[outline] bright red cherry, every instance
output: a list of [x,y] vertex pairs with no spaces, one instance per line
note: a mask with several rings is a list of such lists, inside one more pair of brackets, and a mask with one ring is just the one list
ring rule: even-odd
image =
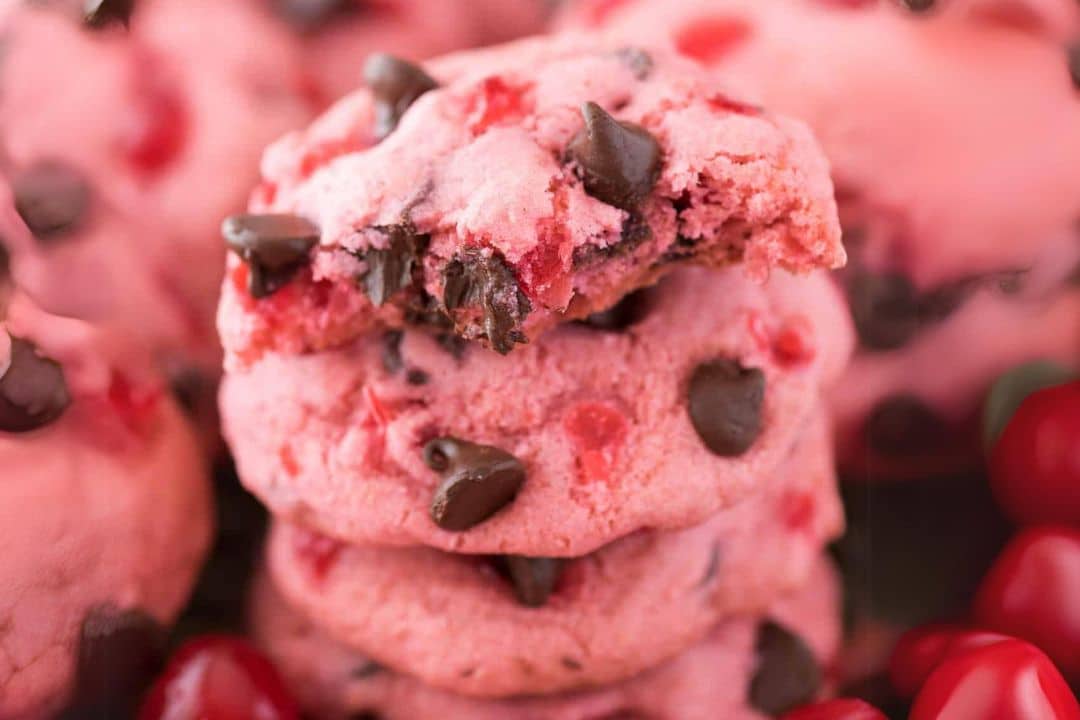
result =
[[139,720],[288,720],[298,720],[299,713],[276,670],[266,658],[241,639],[227,636],[208,635],[191,640],[179,649],[149,693],[139,715]]
[[975,631],[952,625],[929,624],[915,628],[907,632],[897,641],[889,662],[889,676],[894,689],[901,698],[909,699],[915,696],[933,670],[949,655],[1010,639],[1006,636],[986,631]]
[[780,720],[887,720],[886,716],[876,708],[862,700],[856,699],[835,699],[801,707],[791,711],[782,716]]
[[1001,553],[979,587],[973,608],[976,621],[983,627],[1022,638],[1036,645],[1049,655],[1065,675],[1074,681],[1080,681],[1080,529],[1048,527],[1028,529],[1018,534]]
[[1024,399],[995,444],[991,455],[990,476],[994,494],[1005,513],[1020,524],[1064,524],[1080,527],[1080,380],[1036,391]]
[[909,720],[1080,720],[1080,706],[1068,685],[1049,659],[1039,649],[1023,641],[1011,638],[972,649],[951,653],[930,674],[915,700]]

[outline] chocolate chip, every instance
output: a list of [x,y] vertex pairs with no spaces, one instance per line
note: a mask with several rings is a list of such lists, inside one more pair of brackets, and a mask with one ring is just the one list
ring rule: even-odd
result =
[[376,307],[383,305],[396,293],[412,284],[414,269],[419,268],[419,258],[426,246],[427,237],[419,235],[407,224],[374,228],[386,236],[386,247],[380,248],[372,247],[363,252],[362,257],[367,267],[361,279],[368,297]]
[[12,433],[28,432],[45,426],[59,418],[70,404],[70,398],[62,369],[58,363],[39,354],[37,348],[30,342],[10,335],[11,347],[9,364],[0,379],[0,431]]
[[306,219],[296,215],[284,214],[242,214],[227,218],[222,225],[222,233],[227,246],[249,266],[248,290],[253,297],[260,298],[268,296],[287,284],[298,271],[309,262],[309,253],[319,240],[319,228]]
[[451,437],[441,437],[431,441],[424,447],[424,460],[429,467],[442,475],[443,480],[434,495],[430,508],[431,519],[441,528],[454,531],[466,530],[486,520],[513,501],[525,480],[525,468],[516,457],[496,447],[476,444]]
[[1080,40],[1076,40],[1068,46],[1066,52],[1068,71],[1073,84],[1076,89],[1080,91]]
[[898,0],[900,4],[910,11],[916,13],[921,13],[926,12],[933,8],[937,0]]
[[42,160],[16,173],[12,181],[12,189],[16,211],[36,238],[40,240],[49,240],[74,232],[85,218],[89,204],[90,194],[89,186],[82,174],[72,166],[53,160]]
[[418,286],[416,294],[403,298],[402,306],[406,323],[413,326],[424,326],[436,329],[449,329],[453,327],[453,323],[434,298],[427,294],[422,288]]
[[715,579],[719,571],[721,556],[721,551],[720,542],[715,542],[710,551],[709,560],[702,578],[698,585],[698,588],[708,586]]
[[976,276],[969,276],[942,284],[923,293],[918,300],[918,320],[923,323],[940,323],[962,306],[984,283],[984,279]]
[[368,660],[362,664],[357,666],[351,671],[350,676],[355,679],[365,679],[379,674],[385,671],[385,667],[373,660]]
[[2,237],[0,237],[0,284],[6,283],[10,276],[10,255],[6,245]]
[[405,334],[399,330],[391,330],[384,333],[382,337],[383,347],[381,356],[384,369],[388,372],[393,374],[401,370],[405,366],[400,347]]
[[151,617],[142,611],[133,609],[124,610],[109,606],[92,609],[83,620],[79,642],[75,687],[72,706],[64,718],[108,717],[113,718],[133,717],[142,693],[161,669],[164,657],[166,635],[162,627]]
[[618,121],[593,102],[586,102],[581,109],[586,126],[570,140],[567,150],[568,157],[576,162],[581,171],[585,192],[601,201],[628,211],[635,209],[645,200],[657,180],[661,165],[661,152],[659,144],[646,129],[632,124]]
[[564,656],[561,660],[561,664],[567,669],[575,671],[579,671],[583,669],[583,666],[581,662],[569,656]]
[[573,264],[576,269],[590,265],[599,260],[609,259],[628,254],[652,237],[652,230],[642,217],[636,213],[632,213],[623,221],[619,241],[609,246],[583,245],[576,248],[573,255]]
[[406,373],[406,382],[411,385],[416,386],[421,386],[426,384],[429,382],[430,378],[429,374],[421,369],[413,368]]
[[606,310],[591,314],[579,322],[594,329],[611,332],[620,332],[642,321],[648,314],[651,307],[649,293],[643,290],[639,290],[624,297],[614,306]]
[[272,0],[271,4],[274,11],[277,15],[301,32],[312,32],[322,28],[338,17],[346,14],[360,6],[355,0]]
[[947,427],[943,420],[920,399],[912,395],[899,394],[886,397],[877,404],[867,418],[864,431],[867,444],[874,451],[889,458],[925,454],[941,447],[947,440]]
[[531,304],[520,288],[512,270],[502,258],[496,255],[486,256],[476,252],[469,252],[447,264],[443,271],[444,295],[444,306],[451,312],[464,307],[479,306],[483,314],[484,324],[484,333],[493,349],[502,354],[508,353],[516,343],[525,343],[527,339],[521,330],[521,323],[531,309]]
[[634,47],[628,47],[617,50],[616,55],[623,64],[630,69],[636,79],[641,80],[645,80],[649,75],[653,68],[653,61],[651,57],[647,52],[640,48]]
[[370,56],[364,66],[364,80],[373,93],[376,105],[375,135],[380,138],[384,137],[394,130],[408,108],[423,94],[438,87],[438,83],[418,66],[388,54],[377,53]]
[[861,272],[855,274],[847,283],[847,295],[857,333],[863,347],[872,350],[890,350],[902,347],[915,335],[919,328],[920,302],[915,286],[904,276],[898,273],[874,274]]
[[751,705],[768,716],[780,715],[815,698],[822,684],[822,672],[813,653],[802,639],[779,624],[771,621],[766,621],[758,629],[756,645],[757,667],[750,685],[749,698]]
[[721,358],[700,364],[694,371],[690,379],[688,395],[688,411],[694,428],[708,449],[715,454],[728,457],[740,455],[750,448],[761,432],[763,424],[762,411],[765,389],[765,377],[761,369],[744,367],[735,360]]
[[527,607],[540,607],[546,604],[559,578],[563,565],[563,560],[551,558],[537,558],[513,555],[505,555],[496,557],[496,567],[512,584],[519,603]]
[[93,28],[101,28],[116,23],[128,26],[135,4],[135,0],[84,0],[84,21],[87,26]]

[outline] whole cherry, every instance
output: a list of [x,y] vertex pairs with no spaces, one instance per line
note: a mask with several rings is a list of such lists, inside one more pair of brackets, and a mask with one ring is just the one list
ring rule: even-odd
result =
[[889,677],[895,691],[902,698],[909,699],[915,696],[935,668],[948,656],[1009,639],[1006,635],[989,632],[972,630],[953,625],[939,624],[929,624],[909,630],[897,641],[889,662]]
[[1080,381],[1073,381],[1036,391],[1026,397],[1009,420],[993,447],[990,460],[990,475],[993,492],[1005,514],[1021,525],[1046,524],[1062,524],[1080,527]]
[[780,720],[888,720],[882,712],[865,701],[851,698],[841,698],[815,703],[797,708],[781,716]]
[[1080,720],[1080,705],[1064,679],[1047,656],[1037,648],[1023,641],[1009,638],[972,648],[952,652],[930,673],[915,699],[909,720]]
[[1053,660],[1064,675],[1074,682],[1080,681],[1080,529],[1057,527],[1041,527],[1023,530],[1007,545],[984,578],[976,594],[973,610],[974,618],[980,626],[1027,640],[1042,649]]
[[179,649],[149,693],[140,711],[139,720],[296,720],[300,717],[296,706],[275,668],[263,655],[239,638],[220,635],[209,635],[193,639]]

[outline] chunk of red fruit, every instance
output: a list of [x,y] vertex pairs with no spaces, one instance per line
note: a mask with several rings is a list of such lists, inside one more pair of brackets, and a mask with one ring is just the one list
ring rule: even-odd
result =
[[981,626],[1025,639],[1041,648],[1071,681],[1080,683],[1080,529],[1044,527],[1028,529],[1017,535],[1001,553],[979,586],[974,605],[974,617]]
[[1065,524],[1080,527],[1080,381],[1073,381],[1034,392],[1023,400],[995,444],[991,455],[990,475],[993,492],[1004,512],[1020,524]]
[[299,713],[278,672],[264,656],[241,639],[236,637],[213,635],[193,639],[179,649],[160,678],[150,691],[139,714],[139,720],[279,720],[298,720]]
[[302,528],[296,528],[292,538],[293,551],[309,569],[316,580],[322,580],[335,562],[343,547],[341,542],[320,533]]
[[931,624],[914,628],[903,635],[896,644],[889,662],[889,675],[893,688],[900,697],[909,699],[915,696],[935,668],[948,656],[1010,639],[1006,636],[995,633],[971,630],[952,625]]
[[887,720],[886,716],[876,708],[862,700],[849,698],[843,698],[820,702],[794,709],[783,715],[780,720]]
[[511,85],[498,76],[490,76],[482,81],[480,91],[471,98],[467,123],[471,132],[478,135],[495,125],[519,119],[529,112],[529,106],[526,99],[527,87]]
[[620,412],[606,405],[594,403],[585,403],[575,407],[565,416],[564,427],[574,445],[579,457],[579,468],[583,480],[590,481],[607,479],[617,457],[617,453],[624,443],[627,430],[625,417]]
[[683,55],[706,64],[714,64],[743,44],[752,35],[752,28],[748,22],[739,17],[713,16],[697,18],[687,23],[675,34],[674,43],[677,50]]
[[155,83],[140,89],[134,102],[120,122],[118,142],[124,157],[137,171],[149,174],[161,171],[177,157],[186,142],[189,122],[185,105],[178,92],[173,88]]

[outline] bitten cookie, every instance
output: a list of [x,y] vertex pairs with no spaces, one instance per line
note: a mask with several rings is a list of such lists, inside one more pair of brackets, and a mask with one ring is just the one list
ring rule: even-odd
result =
[[196,440],[152,369],[119,340],[79,322],[48,316],[33,308],[23,296],[14,296],[0,330],[0,532],[4,555],[0,575],[0,716],[16,719],[50,717],[63,710],[72,718],[127,716],[139,690],[152,678],[164,647],[165,629],[185,603],[210,540],[211,510],[207,475]]
[[764,488],[817,408],[822,388],[842,370],[852,340],[840,295],[823,275],[800,278],[779,272],[764,286],[738,272],[682,269],[652,288],[583,323],[564,324],[507,357],[422,330],[370,334],[339,350],[298,356],[268,355],[247,369],[227,375],[220,397],[224,427],[243,481],[277,516],[350,542],[384,545],[426,545],[450,551],[552,557],[579,556],[638,529],[684,529]]
[[505,353],[559,323],[602,310],[682,263],[720,266],[742,262],[748,274],[761,278],[774,266],[796,271],[839,266],[844,260],[827,165],[804,125],[737,101],[697,67],[666,52],[544,38],[438,60],[427,70],[385,55],[374,58],[365,69],[369,88],[347,98],[307,132],[288,136],[268,151],[249,214],[229,218],[222,228],[232,253],[218,317],[230,366],[248,365],[270,351],[292,354],[337,347],[379,325],[432,324]]

